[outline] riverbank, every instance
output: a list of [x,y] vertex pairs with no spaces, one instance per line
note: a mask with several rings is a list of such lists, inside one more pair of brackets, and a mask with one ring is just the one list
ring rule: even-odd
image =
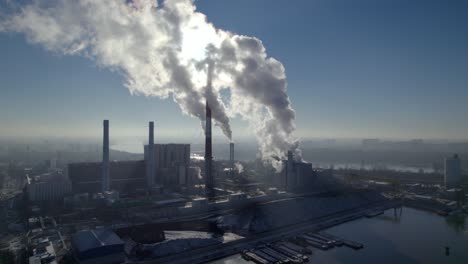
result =
[[[310,257],[310,263],[345,264],[378,263],[382,264],[391,263],[411,264],[416,263],[445,263],[449,264],[462,263],[468,263],[468,252],[466,248],[468,241],[467,225],[465,221],[455,225],[445,218],[433,213],[407,207],[403,207],[402,211],[387,210],[382,214],[373,218],[361,218],[328,228],[326,232],[337,236],[354,240],[364,244],[364,249],[357,251],[343,247],[325,251],[315,250]],[[210,263],[214,264],[224,264],[253,263],[239,260],[239,256],[235,255]],[[446,256],[445,247],[450,247],[450,254]]]
[[[332,210],[327,214],[322,214],[318,217],[306,220],[296,222],[273,229],[267,231],[259,232],[254,235],[222,245],[217,245],[209,246],[184,252],[177,255],[142,261],[138,262],[141,264],[170,263],[204,263],[211,260],[223,258],[227,256],[234,255],[246,249],[252,248],[259,243],[268,243],[295,235],[299,235],[305,232],[310,232],[322,229],[356,219],[363,217],[370,212],[377,210],[382,210],[394,206],[394,204],[385,199],[373,201],[368,200],[366,203],[358,203],[352,206],[342,210]],[[304,204],[303,201],[299,204]]]

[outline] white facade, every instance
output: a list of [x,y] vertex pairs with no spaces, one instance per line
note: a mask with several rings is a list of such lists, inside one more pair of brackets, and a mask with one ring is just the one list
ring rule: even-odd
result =
[[446,188],[451,188],[455,187],[459,184],[462,179],[461,165],[460,160],[457,154],[456,154],[451,158],[446,158],[445,161],[444,179]]
[[58,200],[62,199],[65,195],[71,193],[71,183],[62,173],[58,172],[54,172],[52,173],[48,173],[32,177],[28,176],[26,189],[29,197],[30,201],[43,201]]

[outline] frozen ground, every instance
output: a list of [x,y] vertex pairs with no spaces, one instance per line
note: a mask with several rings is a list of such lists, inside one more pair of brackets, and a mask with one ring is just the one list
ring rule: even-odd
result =
[[[166,239],[164,241],[149,245],[142,245],[141,251],[151,252],[152,257],[161,257],[169,255],[176,254],[181,252],[211,245],[226,243],[242,238],[241,236],[231,233],[226,233],[222,236],[219,236],[212,233],[195,231],[164,231]],[[134,244],[130,246],[137,246]]]

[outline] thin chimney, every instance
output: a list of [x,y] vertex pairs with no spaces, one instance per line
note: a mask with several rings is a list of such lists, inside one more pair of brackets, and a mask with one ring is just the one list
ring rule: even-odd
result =
[[154,122],[152,121],[150,122],[149,123],[149,138],[148,147],[147,152],[148,150],[147,157],[147,167],[148,165],[147,172],[147,186],[150,190],[154,185],[155,181],[155,171],[154,144]]
[[234,174],[234,144],[232,141],[230,144],[230,177],[233,178]]
[[104,120],[103,123],[103,149],[102,170],[102,192],[105,192],[110,190],[110,186],[109,165],[109,120]]

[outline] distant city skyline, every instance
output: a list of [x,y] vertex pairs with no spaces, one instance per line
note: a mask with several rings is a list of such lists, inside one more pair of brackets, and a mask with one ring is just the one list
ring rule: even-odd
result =
[[[269,55],[284,64],[288,80],[288,93],[296,113],[297,136],[304,140],[315,138],[445,139],[454,140],[468,140],[468,123],[465,116],[468,111],[468,74],[468,34],[466,30],[468,5],[467,1],[375,1],[365,0],[349,2],[343,1],[295,1],[293,6],[290,1],[243,0],[231,1],[197,0],[197,9],[219,28],[261,39]],[[203,137],[203,132],[197,119],[182,115],[177,105],[170,99],[164,100],[129,94],[120,73],[96,66],[88,58],[55,54],[37,45],[28,44],[23,34],[1,33],[0,38],[0,79],[2,84],[0,100],[0,137],[73,137],[100,138],[102,119],[110,119],[111,137],[146,137],[148,120],[155,120],[155,138],[194,139]],[[254,137],[244,121],[234,118],[232,124],[234,141]],[[214,128],[214,136],[221,138],[220,129]]]

